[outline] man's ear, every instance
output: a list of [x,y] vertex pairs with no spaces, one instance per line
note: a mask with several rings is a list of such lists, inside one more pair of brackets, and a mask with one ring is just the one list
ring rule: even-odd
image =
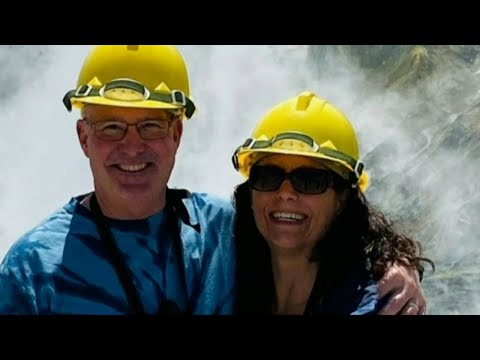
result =
[[180,146],[181,139],[183,132],[183,120],[182,118],[178,118],[180,119],[176,120],[172,128],[173,132],[173,138],[178,150],[179,144]]
[[82,149],[86,157],[89,158],[88,136],[87,127],[88,125],[84,122],[86,121],[79,119],[81,120],[77,120],[76,127],[78,139]]

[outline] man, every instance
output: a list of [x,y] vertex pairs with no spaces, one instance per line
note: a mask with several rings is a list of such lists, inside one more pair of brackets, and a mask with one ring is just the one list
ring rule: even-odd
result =
[[[169,189],[168,184],[183,131],[183,119],[192,117],[196,108],[190,98],[189,76],[184,59],[176,47],[163,45],[104,45],[95,47],[85,60],[77,81],[77,87],[65,95],[64,102],[69,111],[73,107],[80,108],[81,116],[77,123],[78,140],[85,155],[89,160],[94,182],[94,192],[72,198],[66,205],[41,224],[30,231],[15,243],[0,267],[0,312],[11,314],[126,314],[133,313],[164,314],[177,313],[200,314],[231,314],[234,308],[235,260],[232,232],[234,212],[231,204],[212,195]],[[401,266],[393,266],[383,279],[382,292],[396,294],[384,313],[415,313],[424,311],[425,299],[416,274]]]

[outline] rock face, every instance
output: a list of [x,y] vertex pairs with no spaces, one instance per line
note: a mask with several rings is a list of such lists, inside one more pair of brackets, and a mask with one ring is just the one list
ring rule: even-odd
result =
[[325,64],[333,58],[342,59],[364,75],[361,87],[369,92],[387,93],[398,98],[398,103],[393,102],[389,108],[396,122],[392,130],[374,146],[364,158],[374,173],[374,179],[369,194],[370,198],[396,220],[399,228],[422,242],[426,254],[436,262],[436,273],[429,276],[427,271],[424,283],[429,299],[429,309],[431,313],[444,314],[480,314],[480,268],[478,262],[480,251],[480,224],[478,220],[480,213],[480,100],[479,61],[480,45],[438,45],[320,46],[312,45],[309,50],[309,62],[314,65],[320,77]]

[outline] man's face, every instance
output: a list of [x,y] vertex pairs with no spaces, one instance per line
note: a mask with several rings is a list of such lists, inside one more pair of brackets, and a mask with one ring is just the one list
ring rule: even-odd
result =
[[[96,194],[107,216],[120,219],[138,219],[147,217],[163,209],[165,202],[165,191],[173,168],[183,129],[182,121],[180,117],[175,118],[172,114],[160,109],[145,109],[92,105],[88,105],[82,110],[83,118],[77,122],[77,130],[80,143],[85,155],[89,158],[94,180]],[[125,136],[121,138],[125,124],[134,125],[126,127]],[[142,122],[140,135],[136,125]]]

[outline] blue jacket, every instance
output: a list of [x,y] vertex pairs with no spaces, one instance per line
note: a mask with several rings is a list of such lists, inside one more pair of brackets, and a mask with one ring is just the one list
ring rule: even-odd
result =
[[[147,313],[156,314],[173,308],[181,313],[188,310],[194,314],[232,314],[234,310],[236,267],[233,239],[234,210],[230,202],[211,195],[195,193],[182,200],[188,219],[178,219],[178,223],[183,250],[183,261],[179,261],[173,246],[173,238],[166,235],[165,218],[162,212],[142,221],[118,221],[112,223],[112,231],[126,261],[135,278],[135,283]],[[131,314],[132,310],[117,276],[108,258],[104,244],[98,233],[92,213],[79,204],[84,195],[75,198],[16,242],[7,254],[0,267],[0,314]],[[364,274],[355,274],[312,308],[312,314],[374,314],[378,309],[377,284]]]
[[[153,314],[173,308],[184,313],[188,308],[192,314],[232,314],[234,306],[235,258],[232,233],[234,217],[233,207],[228,201],[206,194],[194,193],[182,200],[185,207],[188,224],[179,218],[178,223],[183,249],[183,261],[179,261],[173,245],[174,238],[167,235],[168,230],[163,212],[141,221],[113,221],[111,228],[119,248],[134,277],[135,284],[146,312]],[[120,282],[109,260],[104,243],[99,235],[91,212],[79,204],[84,196],[75,198],[16,242],[7,254],[0,267],[0,314],[128,314],[132,312]]]
[[380,300],[378,296],[378,286],[377,282],[373,280],[370,273],[366,270],[353,273],[335,287],[325,296],[319,299],[312,299],[312,305],[308,311],[310,315],[376,315],[384,304],[384,299]]

